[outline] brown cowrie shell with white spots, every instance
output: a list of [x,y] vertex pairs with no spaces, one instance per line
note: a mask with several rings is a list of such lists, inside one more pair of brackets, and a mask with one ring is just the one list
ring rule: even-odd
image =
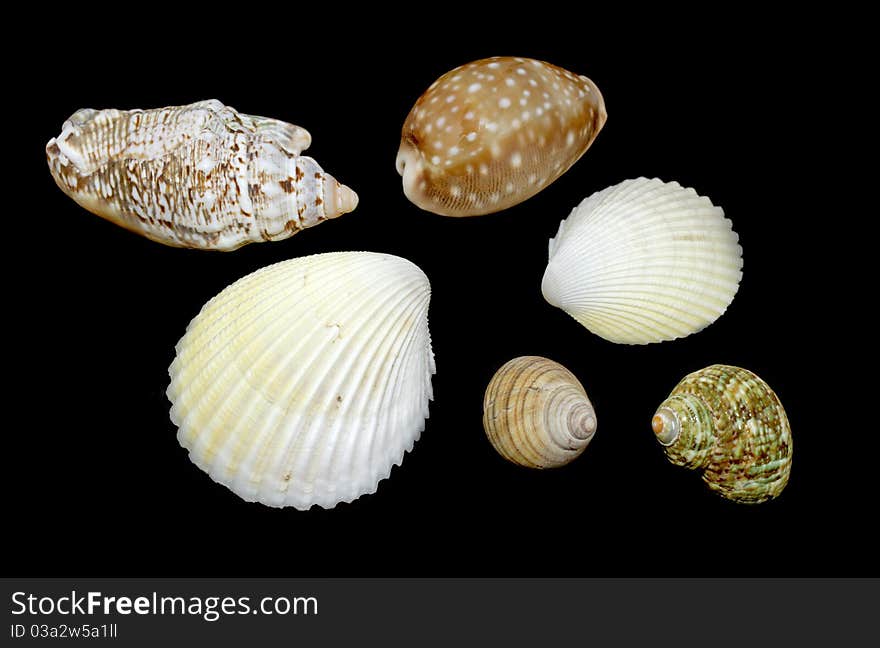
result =
[[404,124],[397,159],[397,170],[403,178],[404,193],[410,201],[422,209],[446,216],[474,216],[500,211],[526,200],[557,179],[575,163],[589,147],[606,121],[605,105],[598,87],[589,79],[542,61],[517,57],[494,57],[469,63],[444,74],[416,101]]

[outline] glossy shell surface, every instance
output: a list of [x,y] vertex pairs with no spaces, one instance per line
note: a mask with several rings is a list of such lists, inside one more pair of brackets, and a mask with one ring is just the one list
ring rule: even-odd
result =
[[469,63],[446,73],[433,83],[414,105],[403,126],[397,164],[407,198],[422,209],[446,216],[471,216],[497,212],[522,202],[549,185],[573,165],[590,146],[606,121],[605,103],[597,86],[589,79],[542,61],[517,57],[494,57]]
[[250,243],[285,239],[299,231],[355,209],[358,195],[326,173],[312,158],[299,155],[312,141],[306,129],[274,119],[243,114],[213,99],[187,105],[148,110],[80,109],[64,123],[61,134],[47,142],[46,153],[50,171],[58,186],[80,206],[124,228],[169,246],[228,251]]

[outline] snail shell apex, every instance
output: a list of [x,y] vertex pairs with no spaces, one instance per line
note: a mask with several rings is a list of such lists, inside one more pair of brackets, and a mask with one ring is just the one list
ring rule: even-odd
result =
[[417,101],[404,122],[396,168],[403,179],[404,193],[410,201],[422,209],[446,216],[472,216],[500,211],[526,200],[554,181],[572,166],[591,145],[607,118],[604,101],[598,87],[589,79],[542,61],[517,57],[493,57],[472,62],[454,69],[437,79]]
[[784,409],[777,396],[763,380],[748,370],[727,365],[712,365],[685,377],[658,408],[652,420],[652,430],[672,464],[702,471],[703,480],[711,489],[728,499],[743,503],[759,503],[777,497],[787,485],[791,468],[793,448],[790,425]]
[[509,361],[495,373],[485,392],[483,408],[483,426],[489,441],[500,455],[509,461],[529,468],[550,468],[565,465],[581,454],[594,436],[597,425],[595,412],[582,385],[570,371],[554,361],[538,356],[522,356]]
[[299,154],[312,142],[306,129],[274,119],[242,114],[214,99],[187,105],[148,110],[80,109],[64,123],[61,134],[47,142],[46,153],[50,171],[58,186],[80,206],[124,228],[169,246],[228,251],[253,242],[282,240],[305,228],[355,209],[358,195],[324,172],[313,159]]

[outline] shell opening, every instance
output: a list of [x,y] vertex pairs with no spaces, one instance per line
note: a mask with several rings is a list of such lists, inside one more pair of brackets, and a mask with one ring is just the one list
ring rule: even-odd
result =
[[50,139],[46,147],[46,151],[49,161],[57,159],[63,166],[67,166],[70,162],[80,172],[87,170],[87,161],[77,142],[79,135],[79,131],[69,121],[64,124],[62,132],[58,137]]
[[47,156],[50,161],[60,156],[61,152],[60,148],[56,142],[56,140],[53,136],[49,141],[46,146],[46,152]]
[[403,190],[406,197],[416,205],[421,207],[424,203],[423,191],[421,186],[423,177],[423,171],[418,152],[414,149],[410,143],[405,140],[403,140],[397,155],[396,166],[398,173],[402,176]]
[[670,446],[679,438],[681,431],[680,421],[676,415],[672,410],[666,408],[662,408],[654,414],[651,423],[653,432],[662,446]]

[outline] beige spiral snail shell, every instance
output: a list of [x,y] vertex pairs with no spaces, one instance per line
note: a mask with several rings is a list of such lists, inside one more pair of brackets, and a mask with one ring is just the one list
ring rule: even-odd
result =
[[300,155],[312,140],[306,129],[274,119],[242,114],[214,99],[187,105],[148,110],[80,109],[64,123],[61,134],[47,142],[46,153],[51,173],[59,187],[80,206],[124,228],[169,246],[228,251],[253,242],[284,240],[301,230],[355,209],[358,195],[323,171],[312,158]]
[[415,103],[403,126],[397,164],[406,197],[421,209],[447,216],[469,216],[486,214],[503,210],[530,198],[566,172],[588,150],[607,118],[603,97],[597,86],[589,79],[542,61],[518,57],[494,57],[472,62],[454,69],[437,79]]
[[519,465],[532,468],[549,468],[562,466],[572,461],[583,452],[595,434],[597,421],[594,409],[582,385],[570,371],[554,361],[538,356],[522,356],[509,361],[496,372],[485,391],[483,410],[483,426],[490,443],[502,457]]
[[686,376],[659,407],[652,420],[652,428],[667,457],[673,464],[703,471],[703,480],[711,489],[727,499],[743,503],[759,503],[777,497],[787,485],[792,463],[792,438],[788,418],[777,396],[763,380],[748,370],[727,365],[713,365]]

